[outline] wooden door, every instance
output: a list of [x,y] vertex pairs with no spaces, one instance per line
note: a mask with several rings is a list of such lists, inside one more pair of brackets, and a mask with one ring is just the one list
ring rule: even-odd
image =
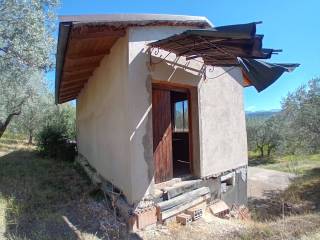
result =
[[172,162],[172,135],[171,112],[171,102],[170,91],[165,89],[153,88],[152,95],[152,103],[153,125],[153,155],[155,171],[155,183],[166,181],[172,178],[173,173]]

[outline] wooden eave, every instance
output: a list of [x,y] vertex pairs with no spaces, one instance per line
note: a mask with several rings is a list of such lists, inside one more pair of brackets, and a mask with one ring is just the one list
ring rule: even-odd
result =
[[119,38],[124,36],[126,32],[124,28],[117,28],[106,26],[97,26],[89,27],[85,25],[73,25],[71,24],[67,38],[65,50],[60,60],[63,61],[60,72],[59,80],[56,87],[56,101],[60,104],[77,98],[78,95],[85,84],[92,75],[94,70],[98,67],[102,59],[109,54],[113,45]]

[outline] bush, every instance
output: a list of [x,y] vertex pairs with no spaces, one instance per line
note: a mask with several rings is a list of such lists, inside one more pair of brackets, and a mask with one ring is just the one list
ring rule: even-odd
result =
[[75,143],[70,141],[67,135],[66,128],[62,125],[47,125],[40,130],[37,138],[37,142],[38,148],[41,154],[45,156],[67,161],[73,161],[76,154],[76,150]]

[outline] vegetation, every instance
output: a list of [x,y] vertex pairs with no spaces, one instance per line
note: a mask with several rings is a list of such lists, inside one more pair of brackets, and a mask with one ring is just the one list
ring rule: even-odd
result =
[[280,112],[268,118],[247,118],[247,130],[249,151],[258,152],[260,157],[270,157],[273,152],[277,152],[279,154],[289,154],[291,155],[316,153],[320,151],[320,77],[309,81],[307,85],[303,85],[293,93],[289,93],[282,103],[282,108]]
[[47,71],[53,68],[53,52],[55,44],[53,33],[55,29],[55,9],[58,4],[57,0],[42,0],[22,1],[0,0],[0,73],[0,138],[15,116],[20,115],[29,99],[39,93],[39,86],[42,86],[43,80],[43,71]]

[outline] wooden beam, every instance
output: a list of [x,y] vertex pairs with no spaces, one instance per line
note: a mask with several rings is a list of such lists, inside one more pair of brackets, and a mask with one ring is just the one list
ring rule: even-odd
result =
[[110,49],[107,49],[107,50],[96,52],[90,51],[92,52],[81,52],[81,51],[77,53],[69,54],[67,56],[68,59],[78,59],[93,58],[104,57],[106,55],[110,54]]
[[76,73],[70,74],[72,73],[66,73],[68,74],[63,73],[63,81],[66,80],[68,81],[73,80],[82,79],[89,78],[92,74],[93,71],[88,71],[86,72]]
[[77,91],[82,89],[84,84],[76,86],[74,86],[64,87],[60,89],[60,92],[63,93],[73,90],[77,90]]
[[89,70],[90,69],[94,69],[99,66],[99,62],[95,62],[93,63],[84,64],[78,65],[74,65],[74,66],[71,64],[68,65],[68,63],[65,64],[64,71],[68,72],[69,71],[76,71],[85,69]]
[[59,99],[59,103],[64,103],[75,99],[77,97],[75,96],[76,97],[71,97],[67,98]]
[[84,84],[86,83],[88,79],[86,78],[84,79],[79,79],[67,82],[67,81],[62,83],[60,86],[60,88],[65,87],[75,86],[79,86]]
[[124,29],[114,30],[110,28],[97,28],[85,26],[81,27],[78,27],[73,29],[71,36],[71,39],[83,40],[88,39],[96,38],[115,37],[121,37],[125,36],[126,32]]
[[74,94],[64,95],[59,96],[59,99],[67,99],[74,98],[79,94],[75,93]]
[[59,99],[67,99],[74,98],[78,95],[76,94],[68,94],[70,95],[60,96]]
[[91,72],[90,73],[94,71],[94,68],[82,68],[84,69],[73,70],[69,70],[71,69],[67,70],[65,68],[64,73],[67,75],[76,75],[82,73],[87,73]]
[[78,93],[82,88],[81,86],[81,88],[77,88],[65,90],[60,89],[60,96],[64,96],[70,94]]

